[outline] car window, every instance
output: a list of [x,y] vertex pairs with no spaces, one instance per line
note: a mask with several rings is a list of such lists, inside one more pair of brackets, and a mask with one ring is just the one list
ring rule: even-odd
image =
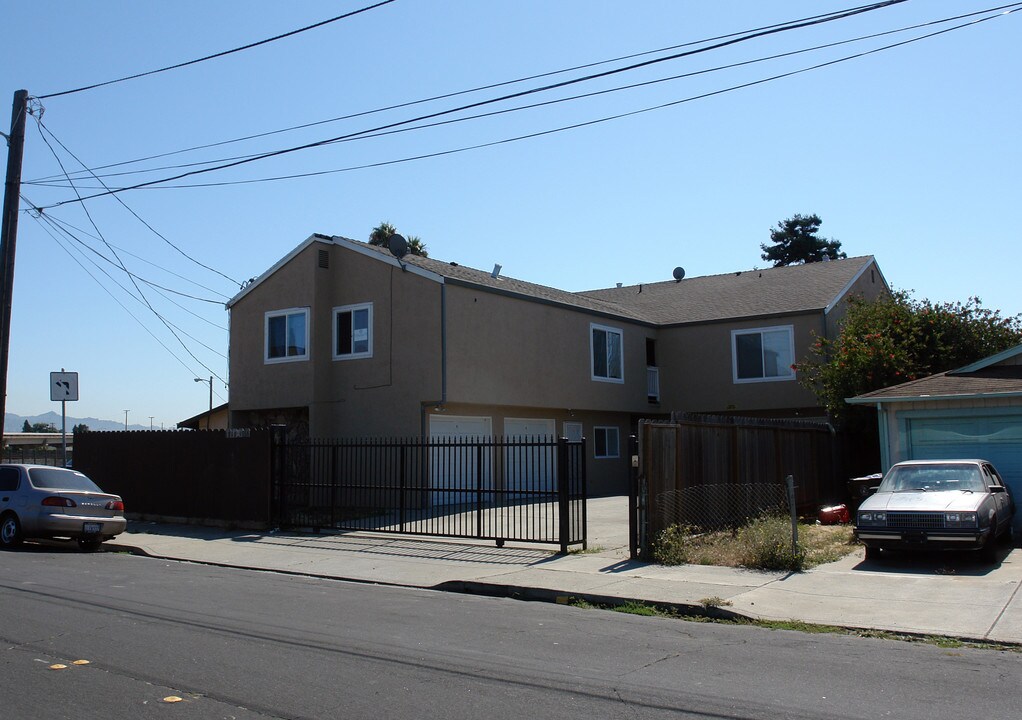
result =
[[977,492],[987,490],[979,465],[945,464],[895,466],[881,484],[880,492],[929,491],[951,491],[956,490]]
[[0,469],[0,492],[5,492],[14,491],[18,489],[20,477],[20,473],[18,469],[13,467],[4,467]]
[[997,485],[1003,485],[1003,482],[994,468],[989,465],[983,467],[990,477],[990,484]]
[[31,484],[36,488],[43,489],[69,490],[91,492],[102,492],[102,490],[85,475],[77,471],[63,470],[56,468],[30,468],[28,472]]

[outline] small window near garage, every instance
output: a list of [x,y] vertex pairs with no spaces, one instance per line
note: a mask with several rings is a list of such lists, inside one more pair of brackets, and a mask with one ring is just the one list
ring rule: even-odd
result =
[[334,360],[367,358],[372,357],[373,352],[372,313],[372,303],[365,303],[334,308]]
[[793,326],[781,326],[746,330],[732,330],[733,379],[735,383],[742,383],[795,380],[795,371],[791,368],[794,361]]
[[602,427],[598,426],[594,428],[594,444],[595,450],[594,454],[595,458],[617,458],[620,456],[619,449],[619,429],[616,427]]
[[308,344],[309,308],[293,308],[288,310],[270,311],[265,314],[265,336],[264,357],[265,363],[274,363],[307,360],[308,356]]
[[597,381],[623,383],[623,331],[619,329],[595,324],[590,324],[591,353],[591,379]]
[[583,437],[583,424],[580,422],[563,422],[563,436],[570,442],[580,442]]

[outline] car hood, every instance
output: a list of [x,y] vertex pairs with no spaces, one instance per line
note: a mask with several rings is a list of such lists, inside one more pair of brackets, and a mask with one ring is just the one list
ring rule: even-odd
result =
[[860,511],[973,511],[977,510],[987,494],[980,492],[967,492],[956,490],[952,491],[908,492],[888,492],[876,493],[865,500],[859,507]]

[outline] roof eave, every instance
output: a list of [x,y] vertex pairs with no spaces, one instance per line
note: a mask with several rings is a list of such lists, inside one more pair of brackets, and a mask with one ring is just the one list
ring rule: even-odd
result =
[[1011,391],[1007,392],[977,393],[955,394],[938,394],[880,397],[864,397],[860,396],[844,399],[848,403],[854,405],[874,405],[880,403],[940,401],[955,400],[999,399],[1006,398],[1022,398],[1022,391]]

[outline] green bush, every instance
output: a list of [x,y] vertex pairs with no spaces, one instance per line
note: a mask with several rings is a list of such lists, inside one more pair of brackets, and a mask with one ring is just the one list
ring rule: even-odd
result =
[[652,544],[653,559],[657,563],[665,565],[678,565],[691,563],[690,553],[694,546],[693,540],[692,529],[687,526],[679,525],[672,525],[662,531]]
[[752,521],[738,530],[736,537],[744,552],[744,567],[767,570],[803,570],[805,565],[806,551],[804,543],[800,541],[797,548],[793,551],[791,540],[791,524],[789,519],[781,516],[763,516]]

